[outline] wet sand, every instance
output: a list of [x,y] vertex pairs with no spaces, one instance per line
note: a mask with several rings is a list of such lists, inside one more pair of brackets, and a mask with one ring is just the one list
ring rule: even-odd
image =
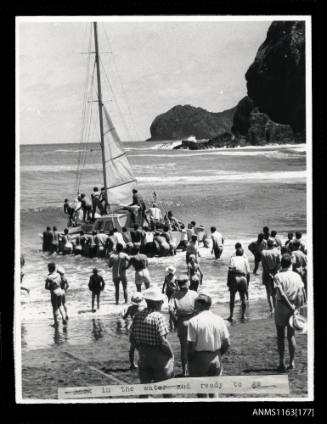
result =
[[[128,352],[129,348],[128,333],[127,329],[121,327],[121,321],[116,316],[105,319],[86,319],[82,320],[72,319],[69,323],[66,331],[60,326],[57,332],[49,326],[49,321],[37,325],[39,334],[45,330],[53,335],[53,345],[45,348],[37,348],[31,349],[24,346],[24,338],[30,330],[28,322],[23,325],[22,374],[22,389],[23,399],[57,399],[57,387],[64,387],[118,384],[118,380],[127,384],[139,383],[137,371],[129,371]],[[238,320],[230,327],[231,348],[223,358],[224,375],[264,375],[277,373],[278,357],[274,320],[266,312],[266,317],[241,323]],[[296,370],[289,371],[290,397],[302,397],[307,395],[307,335],[297,335]],[[176,332],[172,332],[168,336],[175,354],[175,375],[181,374],[180,351],[179,343]],[[80,331],[89,331],[90,338],[86,337],[82,340],[67,335],[74,332],[74,328]],[[227,305],[215,305],[214,310],[223,316],[227,316]],[[255,307],[267,312],[267,306],[262,302]],[[236,303],[235,317],[239,316],[239,303]],[[285,358],[287,364],[288,356],[288,350],[285,340]]]

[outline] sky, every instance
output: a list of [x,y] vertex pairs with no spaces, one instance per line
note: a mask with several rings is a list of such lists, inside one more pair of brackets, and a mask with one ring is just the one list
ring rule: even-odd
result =
[[[100,22],[98,26],[101,57],[105,71],[102,75],[103,87],[103,99],[122,140],[144,140],[150,137],[150,126],[154,118],[176,105],[190,105],[217,112],[234,107],[246,94],[245,73],[253,61],[259,47],[265,39],[271,21],[205,22],[117,22]],[[19,22],[16,43],[18,62],[17,71],[18,93],[17,101],[19,128],[19,140],[20,144],[67,143],[80,142],[82,111],[87,63],[90,57],[87,53],[91,26],[88,22]]]

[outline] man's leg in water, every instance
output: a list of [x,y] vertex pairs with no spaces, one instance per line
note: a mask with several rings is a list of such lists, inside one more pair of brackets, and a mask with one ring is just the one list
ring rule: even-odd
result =
[[269,307],[271,312],[273,312],[273,308],[271,300],[271,294],[268,286],[267,284],[265,285],[266,289],[267,299]]
[[288,325],[287,326],[287,335],[289,351],[290,360],[289,369],[294,369],[295,367],[294,358],[295,354],[296,346],[295,332],[293,328]]
[[95,292],[92,291],[92,304],[91,302],[92,308],[91,306],[92,312],[96,310],[94,308],[95,296]]
[[131,342],[129,352],[130,369],[136,369],[137,367],[137,366],[134,361],[135,349],[136,349],[135,345]]
[[230,315],[228,319],[228,320],[232,321],[233,320],[234,304],[235,300],[235,296],[236,292],[233,290],[231,290],[230,293]]
[[122,284],[123,288],[123,292],[124,298],[125,303],[129,302],[128,301],[127,283],[127,281],[126,277],[121,277]]
[[68,313],[65,301],[65,295],[63,295],[62,298],[62,305],[64,309],[66,317],[66,321],[68,318]]
[[100,292],[96,293],[97,301],[97,309],[100,309],[100,293],[98,293]]
[[55,326],[58,325],[58,304],[56,300],[55,296],[51,296],[51,301],[53,312],[54,324]]
[[65,313],[64,308],[62,302],[62,297],[60,296],[58,296],[58,306],[59,312],[61,316],[64,323],[66,322],[65,317]]
[[116,306],[119,302],[119,285],[120,281],[119,277],[116,277],[114,280],[115,292],[115,296]]
[[258,269],[260,261],[261,260],[259,256],[258,258],[258,255],[254,255],[254,262],[255,266],[253,272],[253,274],[257,274]]
[[247,292],[241,291],[238,293],[240,294],[241,306],[242,312],[241,319],[244,320],[245,316],[246,306],[245,297],[245,293]]
[[285,348],[284,344],[285,334],[285,327],[276,325],[277,335],[277,344],[279,356],[279,365],[278,369],[282,372],[285,368],[284,359],[284,352]]

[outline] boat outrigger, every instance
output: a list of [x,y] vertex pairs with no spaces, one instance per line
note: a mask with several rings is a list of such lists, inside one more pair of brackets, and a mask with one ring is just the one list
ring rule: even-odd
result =
[[[85,213],[83,221],[80,217],[75,216],[73,221],[69,223],[69,234],[75,236],[82,233],[87,234],[102,231],[108,235],[113,229],[117,229],[121,233],[124,227],[128,230],[134,230],[135,226],[139,226],[143,227],[148,225],[149,217],[144,210],[134,205],[129,205],[131,197],[132,189],[136,187],[137,182],[116,129],[102,99],[101,72],[97,23],[93,22],[93,31],[95,52],[89,52],[95,54],[95,60],[93,70],[96,69],[98,114],[98,125],[101,145],[103,186],[101,190],[106,212],[104,215],[95,214],[92,222],[85,222]],[[181,239],[181,233],[179,229],[169,227],[169,230],[173,244],[177,247]],[[169,222],[166,211],[161,210],[162,222],[158,222],[158,228],[162,227]],[[79,161],[77,175],[77,181],[80,182],[81,164],[81,158],[79,155]],[[79,183],[76,188],[78,199],[80,202]],[[153,231],[156,229],[148,227],[149,231]],[[155,198],[158,207],[162,209]]]

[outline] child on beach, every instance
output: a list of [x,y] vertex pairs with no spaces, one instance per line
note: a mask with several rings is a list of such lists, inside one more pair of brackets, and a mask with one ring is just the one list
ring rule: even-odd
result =
[[97,308],[99,311],[100,305],[100,292],[104,290],[105,284],[105,283],[102,276],[98,275],[98,269],[94,267],[93,272],[93,273],[90,277],[88,286],[90,291],[92,292],[92,312],[95,312],[94,306],[95,296],[97,299]]
[[[141,293],[137,292],[131,298],[131,304],[127,309],[123,316],[123,320],[127,320],[129,317],[132,321],[136,313],[142,310],[146,307],[143,296]],[[134,361],[134,355],[136,347],[133,342],[131,338],[130,339],[129,359],[130,361],[130,369],[133,370],[137,368],[137,366]],[[130,327],[132,322],[130,322],[128,326],[129,329]]]

